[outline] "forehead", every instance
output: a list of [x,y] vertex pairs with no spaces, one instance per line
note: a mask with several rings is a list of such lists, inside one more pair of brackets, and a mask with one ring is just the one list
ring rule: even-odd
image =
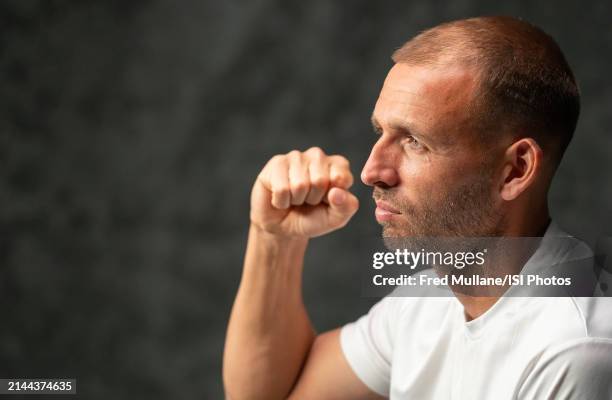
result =
[[415,66],[397,62],[391,69],[386,78],[375,107],[373,115],[373,119],[384,128],[401,124],[418,127],[422,131],[442,139],[442,134],[447,136],[459,133],[468,121],[468,109],[473,98],[477,82],[474,72],[465,68],[451,66],[445,67]]

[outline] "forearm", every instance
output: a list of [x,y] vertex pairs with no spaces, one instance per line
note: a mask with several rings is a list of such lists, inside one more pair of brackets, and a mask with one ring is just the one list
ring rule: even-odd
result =
[[261,398],[266,399],[286,398],[300,371],[314,338],[314,332],[303,304],[302,293],[302,273],[304,253],[307,245],[307,238],[281,238],[262,231],[252,225],[250,230],[242,279],[231,315],[226,339],[223,370],[224,381],[227,394],[232,400]]

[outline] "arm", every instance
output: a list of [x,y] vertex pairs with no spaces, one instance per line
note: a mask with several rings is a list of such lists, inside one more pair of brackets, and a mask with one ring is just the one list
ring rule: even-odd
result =
[[385,398],[371,391],[355,374],[348,363],[342,351],[340,344],[340,329],[336,329],[317,336],[312,346],[305,366],[289,399],[294,400],[308,399],[349,400],[361,399],[366,400],[380,400]]
[[301,295],[301,272],[307,240],[300,238],[278,239],[254,226],[250,230],[242,279],[231,315],[227,334],[224,358],[224,378],[227,394],[230,399],[265,399],[284,398],[291,388],[302,366],[305,357],[314,339],[314,331],[303,305]]
[[255,183],[251,198],[251,224],[242,278],[229,323],[224,354],[223,377],[227,396],[232,400],[249,399],[321,398],[356,398],[355,394],[372,394],[352,372],[341,352],[337,331],[316,336],[303,303],[301,287],[303,259],[309,238],[330,232],[345,225],[358,208],[357,199],[347,190],[353,182],[346,159],[339,156],[326,156],[321,150],[314,148],[303,153],[295,152],[272,158],[264,168]]

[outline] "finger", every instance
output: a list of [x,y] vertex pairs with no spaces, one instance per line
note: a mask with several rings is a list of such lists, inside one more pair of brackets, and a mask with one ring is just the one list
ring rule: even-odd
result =
[[287,209],[290,205],[290,194],[288,172],[288,163],[286,157],[278,156],[271,164],[267,174],[269,178],[269,189],[273,195],[271,200],[272,206],[278,209]]
[[311,156],[309,166],[309,171],[310,189],[306,197],[305,202],[311,205],[318,205],[324,197],[328,189],[329,183],[329,165],[326,158],[322,152],[319,154],[315,154]]
[[334,155],[329,157],[330,166],[330,170],[329,177],[331,186],[340,188],[347,189],[351,187],[353,183],[353,177],[350,171],[350,164],[346,158],[338,155]]
[[291,205],[302,205],[310,188],[309,175],[307,163],[305,162],[301,153],[297,151],[293,151],[288,154],[289,164],[289,185],[291,196]]
[[355,213],[359,206],[358,200],[353,194],[346,190],[337,187],[333,187],[329,191],[327,195],[329,206],[327,209],[330,226],[331,225],[335,227],[343,227]]

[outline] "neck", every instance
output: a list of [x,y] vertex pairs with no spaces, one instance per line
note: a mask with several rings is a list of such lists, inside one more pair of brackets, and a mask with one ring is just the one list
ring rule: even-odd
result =
[[[547,205],[540,208],[531,209],[529,213],[524,212],[518,215],[513,216],[509,215],[508,221],[512,221],[500,235],[504,237],[542,237],[545,233],[550,221]],[[475,319],[482,315],[486,312],[498,301],[501,296],[469,296],[455,291],[454,294],[464,307],[465,316],[467,321]],[[528,257],[515,267],[513,273],[519,273]]]
[[500,297],[476,297],[466,296],[462,294],[456,293],[455,295],[464,307],[464,313],[466,321],[470,321],[479,317],[487,311],[498,301]]

